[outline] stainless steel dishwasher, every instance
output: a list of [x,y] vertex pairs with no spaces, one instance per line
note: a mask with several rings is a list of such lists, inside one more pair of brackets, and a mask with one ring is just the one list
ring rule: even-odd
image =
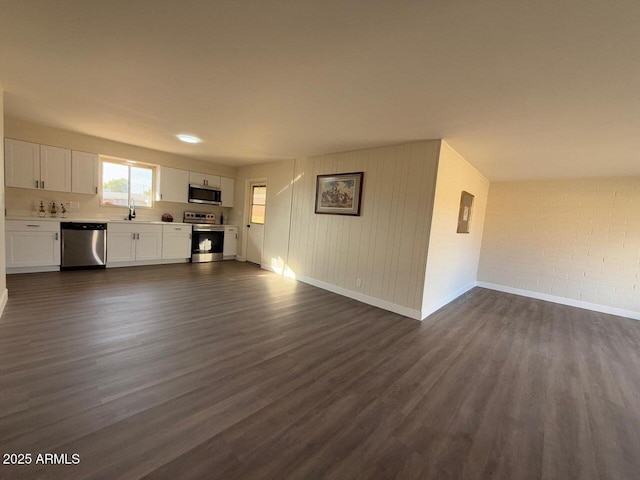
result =
[[100,268],[104,268],[106,264],[106,237],[107,223],[61,222],[61,269]]

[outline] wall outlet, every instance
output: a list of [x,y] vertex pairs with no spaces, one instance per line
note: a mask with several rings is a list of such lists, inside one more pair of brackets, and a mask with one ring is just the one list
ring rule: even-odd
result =
[[70,201],[67,205],[69,210],[75,210],[80,208],[80,202],[74,201]]
[[356,287],[361,287],[362,285],[362,280],[359,278],[357,278],[356,283]]

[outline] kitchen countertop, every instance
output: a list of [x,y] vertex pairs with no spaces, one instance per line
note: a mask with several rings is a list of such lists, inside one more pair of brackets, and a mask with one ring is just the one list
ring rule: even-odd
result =
[[141,224],[164,225],[192,225],[188,223],[178,222],[172,222],[154,221],[134,220],[128,221],[130,220],[102,220],[102,222],[109,223],[137,224]]

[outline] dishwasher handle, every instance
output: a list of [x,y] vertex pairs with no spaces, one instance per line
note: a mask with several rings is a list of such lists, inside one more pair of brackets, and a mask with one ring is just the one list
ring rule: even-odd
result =
[[107,223],[99,223],[77,222],[61,222],[61,229],[68,230],[107,230]]

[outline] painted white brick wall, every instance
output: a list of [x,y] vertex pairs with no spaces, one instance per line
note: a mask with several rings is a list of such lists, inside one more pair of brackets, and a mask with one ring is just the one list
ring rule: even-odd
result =
[[492,182],[490,188],[478,276],[479,281],[616,308],[640,312],[640,177],[547,181]]

